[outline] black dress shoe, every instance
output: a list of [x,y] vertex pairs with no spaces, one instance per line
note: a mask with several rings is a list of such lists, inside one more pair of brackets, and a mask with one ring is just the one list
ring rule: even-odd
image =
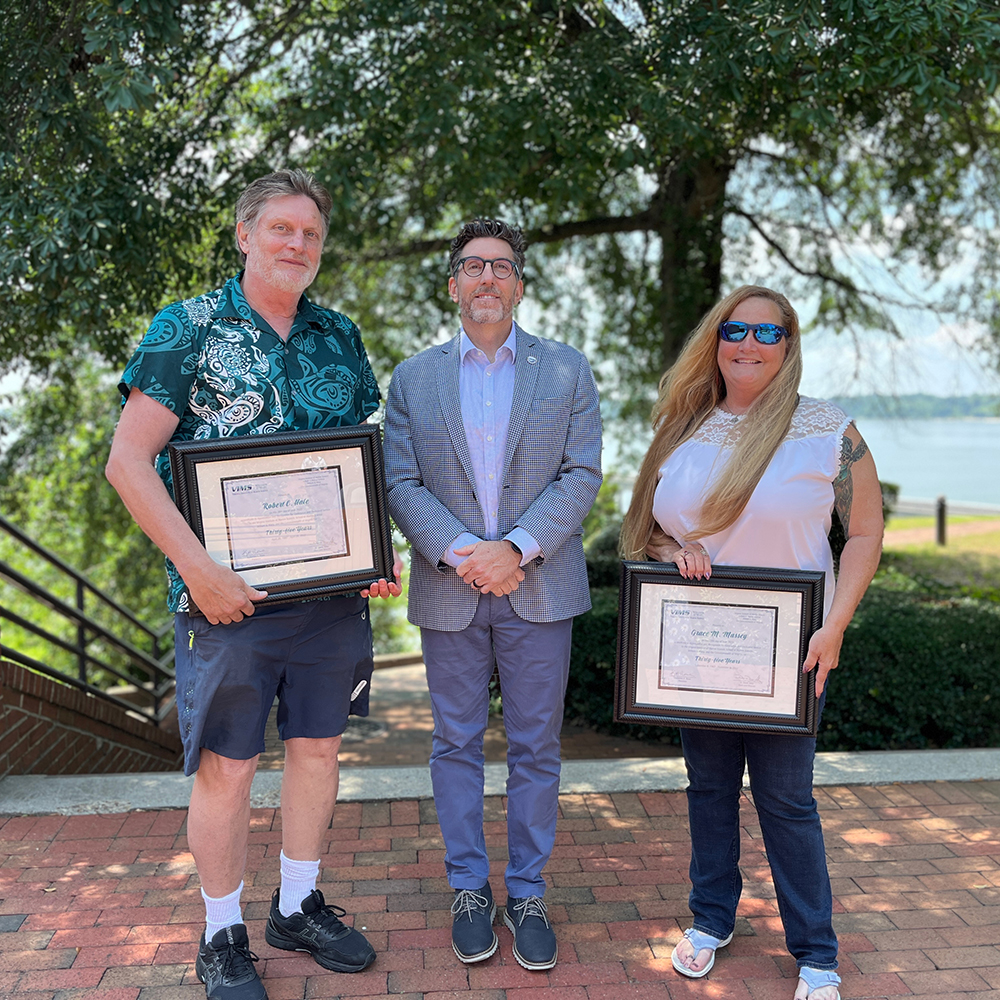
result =
[[498,939],[492,927],[496,909],[489,883],[478,890],[456,890],[455,900],[451,908],[453,916],[452,941],[455,954],[463,963],[471,964],[486,960],[497,951]]
[[517,962],[523,967],[530,970],[548,970],[557,963],[557,945],[554,932],[549,924],[546,905],[541,897],[530,896],[522,898],[509,897],[504,912],[504,921],[514,936],[513,954]]

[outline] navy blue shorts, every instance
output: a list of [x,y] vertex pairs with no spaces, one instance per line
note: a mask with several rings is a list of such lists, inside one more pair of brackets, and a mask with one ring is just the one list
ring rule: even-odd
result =
[[355,596],[260,608],[238,623],[213,625],[203,617],[179,612],[175,615],[176,675],[179,726],[185,754],[185,775],[197,771],[202,747],[230,759],[248,760],[263,751],[266,721],[276,696],[279,700],[277,722],[280,738],[331,738],[343,734],[349,714],[367,716],[372,667],[372,638],[367,599]]

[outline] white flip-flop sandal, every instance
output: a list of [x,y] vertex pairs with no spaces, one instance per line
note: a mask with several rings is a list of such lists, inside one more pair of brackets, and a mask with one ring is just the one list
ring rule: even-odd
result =
[[[841,980],[838,974],[833,970],[816,969],[804,966],[799,968],[799,979],[793,1000],[807,1000],[816,991],[825,987],[839,987]],[[837,988],[835,1000],[841,1000],[839,990]]]
[[706,949],[712,951],[705,967],[697,971],[688,968],[681,963],[677,955],[677,946],[675,946],[671,954],[672,965],[677,972],[688,978],[703,978],[714,966],[716,949],[727,946],[733,939],[732,933],[723,939],[717,938],[699,931],[692,927],[683,932],[685,937],[694,949],[696,959],[699,952]]

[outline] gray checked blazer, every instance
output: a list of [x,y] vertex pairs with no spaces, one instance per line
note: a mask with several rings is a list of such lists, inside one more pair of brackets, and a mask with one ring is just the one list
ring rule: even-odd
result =
[[[601,425],[597,390],[588,362],[580,352],[564,344],[528,335],[518,327],[514,387],[498,513],[499,538],[519,525],[537,541],[543,554],[524,567],[525,578],[509,599],[517,615],[531,622],[549,622],[578,615],[591,607],[580,527],[600,488]],[[446,344],[428,349],[400,364],[393,374],[386,404],[385,455],[389,512],[412,546],[408,617],[415,626],[458,632],[470,624],[480,596],[440,559],[455,539],[466,530],[485,538],[485,524],[476,491],[461,409],[459,389],[460,334]]]

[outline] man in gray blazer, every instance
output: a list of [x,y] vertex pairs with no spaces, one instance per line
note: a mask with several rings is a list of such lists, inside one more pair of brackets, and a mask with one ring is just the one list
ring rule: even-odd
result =
[[412,546],[408,620],[419,626],[435,722],[431,768],[437,813],[446,845],[446,871],[454,891],[453,948],[463,963],[483,961],[496,952],[495,914],[483,828],[483,740],[488,718],[489,679],[498,664],[508,745],[508,848],[504,920],[514,935],[514,956],[525,969],[549,969],[556,963],[556,940],[547,916],[542,871],[554,845],[560,765],[560,738],[573,617],[591,608],[580,527],[600,488],[601,427],[597,392],[587,359],[572,347],[526,334],[511,318],[523,292],[524,239],[520,230],[488,218],[465,224],[451,245],[449,291],[460,310],[462,329],[449,343],[426,350],[397,366],[389,390],[384,428],[389,511]]

